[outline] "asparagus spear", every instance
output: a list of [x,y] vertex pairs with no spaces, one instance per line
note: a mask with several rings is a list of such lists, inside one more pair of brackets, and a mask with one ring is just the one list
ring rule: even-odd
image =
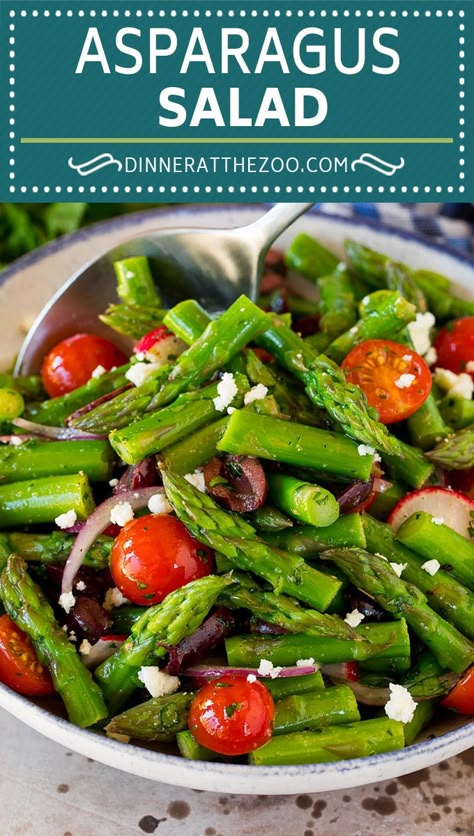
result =
[[[95,400],[116,390],[128,383],[125,373],[129,367],[128,364],[114,370],[109,371],[96,378],[92,378],[84,385],[64,395],[47,400],[39,404],[35,403],[28,405],[24,416],[42,424],[54,426],[61,426],[72,413]],[[103,428],[98,430],[103,433]]]
[[221,438],[227,425],[230,416],[226,416],[217,420],[209,423],[182,439],[166,446],[159,454],[159,464],[162,469],[169,470],[181,474],[192,472],[206,463],[218,453],[217,444]]
[[426,560],[436,557],[443,566],[449,566],[452,575],[464,584],[474,591],[474,543],[468,540],[449,526],[439,521],[434,522],[432,516],[425,512],[417,512],[409,517],[399,528],[396,535],[396,539],[423,556]]
[[327,608],[341,586],[341,582],[333,577],[319,572],[306,564],[303,559],[272,548],[256,537],[255,529],[245,520],[222,509],[207,495],[200,492],[179,475],[164,471],[162,475],[167,498],[178,517],[197,539],[226,556],[238,568],[253,572],[267,581],[279,592],[283,592],[323,612]]
[[298,676],[270,678],[265,678],[264,682],[265,686],[270,692],[275,701],[294,695],[298,695],[323,690],[325,687],[324,678],[319,670],[314,673]]
[[425,595],[415,587],[402,581],[392,568],[389,562],[362,549],[333,549],[325,552],[324,558],[334,562],[348,577],[353,584],[369,594],[390,613],[398,618],[404,616],[412,630],[432,651],[440,664],[461,674],[474,660],[474,645],[463,636],[452,626],[427,605]]
[[262,534],[262,538],[270,545],[288,552],[300,555],[306,559],[317,557],[321,552],[330,547],[357,547],[364,548],[367,544],[360,514],[352,513],[340,516],[333,524],[325,528],[316,528],[312,526],[296,526],[290,529]]
[[181,692],[151,699],[131,708],[113,718],[104,729],[108,735],[122,734],[135,739],[150,741],[171,742],[175,739],[178,732],[187,729],[189,708],[194,697],[194,693],[185,693]]
[[0,388],[10,388],[18,391],[27,401],[43,399],[46,395],[42,383],[40,375],[24,376],[17,376],[7,373],[0,373]]
[[403,659],[410,658],[410,642],[405,622],[403,621],[374,623],[357,627],[354,631],[356,637],[352,639],[343,639],[298,633],[269,637],[257,635],[233,636],[225,639],[225,646],[229,665],[244,667],[258,667],[263,658],[278,666],[295,665],[298,660],[313,658],[317,663],[326,664],[353,661]]
[[[181,440],[210,422],[220,414],[216,409],[214,399],[218,397],[218,384],[216,383],[194,392],[183,393],[170,405],[150,414],[138,421],[120,430],[113,430],[110,435],[110,443],[122,460],[129,464],[136,464],[150,454],[158,452],[169,445]],[[235,375],[233,379],[238,391],[232,403],[236,406],[242,406],[244,393],[250,389],[246,376]]]
[[267,477],[270,498],[278,508],[294,517],[301,522],[321,527],[329,526],[339,518],[339,505],[334,496],[327,490],[317,485],[306,482],[283,473],[272,473]]
[[217,753],[198,744],[189,730],[179,731],[177,735],[176,740],[180,754],[186,759],[204,761],[218,762],[224,759]]
[[338,363],[342,362],[346,355],[356,346],[369,339],[376,339],[392,338],[416,317],[416,307],[394,291],[377,291],[368,296],[361,305],[361,317],[355,325],[335,339],[326,350],[327,356]]
[[222,437],[217,445],[218,449],[225,452],[252,456],[298,466],[307,467],[344,477],[365,481],[369,479],[374,458],[372,454],[360,454],[356,443],[339,433],[332,432],[263,415],[257,415],[244,410],[237,411],[232,414]]
[[[8,533],[8,538],[11,545],[11,550],[27,561],[37,562],[44,565],[51,564],[65,564],[74,543],[75,536],[58,530],[54,530],[47,534],[22,532],[13,531]],[[83,565],[98,569],[108,568],[110,553],[113,542],[112,538],[102,535],[97,538],[83,559]]]
[[164,321],[164,325],[176,335],[180,339],[188,345],[190,345],[200,336],[211,321],[211,318],[205,310],[196,300],[190,299],[181,302],[176,305],[167,312]]
[[151,331],[157,328],[162,324],[166,311],[157,305],[149,305],[145,306],[122,304],[110,304],[104,313],[98,316],[100,320],[118,333],[136,340],[140,339]]
[[16,555],[12,554],[0,578],[0,595],[7,612],[15,622],[30,638],[36,650],[40,662],[49,668],[55,687],[63,700],[70,719],[74,724],[84,727],[93,725],[108,715],[99,686],[93,682],[90,674],[82,663],[73,646],[55,620],[53,611],[41,592],[28,575],[25,562]]
[[57,441],[53,443],[33,440],[18,446],[0,445],[0,484],[42,478],[48,476],[77,474],[81,470],[92,481],[105,481],[111,478],[115,456],[108,442],[100,440],[75,441]]
[[345,264],[339,263],[333,271],[328,275],[318,278],[317,283],[320,295],[319,306],[320,317],[319,328],[331,341],[356,324],[357,317],[357,306],[351,276]]
[[404,442],[399,442],[403,458],[396,456],[382,454],[383,464],[390,478],[404,482],[414,488],[420,488],[426,484],[434,472],[434,465],[421,450]]
[[147,306],[160,304],[160,299],[151,274],[148,258],[144,256],[136,256],[114,262],[114,269],[117,280],[117,292],[119,297],[125,304]]
[[53,476],[28,481],[16,482],[10,484],[0,485],[0,526],[9,528],[17,526],[53,522],[58,516],[71,510],[75,511],[78,519],[85,520],[94,509],[95,505],[87,475],[80,474],[53,477]]
[[401,455],[399,443],[397,439],[389,434],[387,428],[377,420],[377,412],[368,406],[364,393],[359,387],[346,383],[342,370],[330,359],[313,351],[305,341],[275,318],[271,327],[257,338],[256,342],[275,356],[278,361],[304,383],[308,397],[316,406],[324,408],[335,422],[352,438],[393,455]]
[[460,430],[456,433],[444,439],[433,449],[426,454],[430,461],[444,469],[451,470],[461,470],[470,468],[474,466],[474,425],[470,425]]
[[474,400],[447,394],[440,403],[439,408],[443,418],[455,431],[463,429],[474,423]]
[[315,239],[306,233],[299,233],[294,239],[285,252],[285,262],[290,269],[294,270],[314,282],[321,277],[333,273],[341,260]]
[[306,731],[275,737],[249,755],[250,763],[258,766],[325,763],[351,758],[365,757],[404,748],[404,732],[402,723],[384,718],[377,718],[370,720],[364,720],[353,725],[346,725],[313,731]]
[[317,691],[304,694],[292,695],[276,703],[273,734],[278,735],[287,734],[308,729],[315,729],[355,722],[361,719],[355,698],[350,688],[344,685],[340,685]]
[[219,603],[232,609],[244,608],[250,610],[253,616],[262,620],[279,626],[293,633],[304,633],[311,635],[353,640],[357,638],[354,630],[340,618],[303,607],[286,595],[262,590],[261,586],[248,575],[235,571],[232,576],[233,583],[224,589],[218,599]]
[[[164,366],[151,375],[143,384],[98,407],[87,415],[72,422],[74,426],[83,429],[106,431],[126,426],[133,421],[170,403],[187,390],[197,388],[219,370],[249,342],[259,333],[268,326],[269,320],[266,314],[244,296],[240,296],[219,318],[210,321],[204,331],[178,359],[172,367]],[[197,317],[194,326],[198,332],[202,324],[201,318]]]
[[[425,559],[395,539],[392,528],[379,522],[368,515],[363,515],[363,525],[367,540],[367,549],[372,552],[382,554],[391,562],[406,564],[403,574],[404,580],[418,587],[426,596],[431,607],[470,639],[474,641],[474,594],[467,589],[449,573],[440,569],[432,576],[421,567]],[[434,552],[432,540],[430,557]],[[428,531],[427,541],[431,537]]]
[[95,676],[101,686],[111,713],[116,713],[138,685],[137,673],[143,664],[163,657],[167,652],[166,647],[178,643],[186,636],[191,634],[201,623],[223,589],[231,582],[230,578],[211,575],[192,582],[170,593],[161,603],[146,609],[140,619],[133,625],[130,636],[113,655],[96,669]]

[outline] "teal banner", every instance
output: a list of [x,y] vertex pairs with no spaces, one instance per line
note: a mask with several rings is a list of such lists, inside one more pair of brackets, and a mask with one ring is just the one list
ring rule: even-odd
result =
[[474,0],[323,2],[319,0],[191,2],[122,2],[28,2],[0,0],[1,74],[0,107],[5,130],[1,133],[0,199],[7,201],[219,201],[466,201],[474,199],[473,89]]

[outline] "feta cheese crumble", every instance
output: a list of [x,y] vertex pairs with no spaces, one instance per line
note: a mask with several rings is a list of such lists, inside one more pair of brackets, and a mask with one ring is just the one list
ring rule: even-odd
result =
[[232,373],[225,372],[222,377],[217,386],[218,395],[213,400],[216,411],[224,411],[229,406],[230,406],[234,398],[239,392]]
[[413,699],[409,691],[403,686],[396,684],[390,683],[389,687],[391,694],[389,701],[385,704],[385,712],[390,719],[399,721],[405,724],[412,721],[417,704]]
[[375,449],[371,446],[363,444],[359,444],[357,448],[359,456],[371,456],[375,454],[376,453]]
[[409,388],[413,383],[416,379],[416,375],[408,373],[403,373],[395,382],[395,386],[400,389]]
[[345,615],[344,621],[351,627],[355,628],[365,619],[365,615],[356,608],[350,612]]
[[112,486],[112,488],[117,486],[119,481],[118,478],[111,478],[108,483],[111,488]]
[[251,673],[247,675],[247,680],[249,683],[253,683],[257,681],[257,678],[255,674],[254,674]]
[[81,591],[85,591],[86,589],[86,584],[84,583],[85,582],[81,580],[77,582],[75,586],[76,590]]
[[165,672],[160,670],[157,666],[142,666],[138,673],[138,677],[153,698],[160,697],[175,693],[179,689],[180,681],[178,677],[169,675]]
[[137,387],[143,384],[148,378],[151,375],[161,367],[161,365],[157,363],[152,363],[138,362],[130,366],[130,367],[125,373],[125,377]]
[[277,678],[282,671],[282,667],[274,666],[272,662],[263,658],[260,662],[257,673],[264,678],[268,676],[272,679]]
[[199,470],[197,470],[192,473],[185,474],[183,478],[200,491],[205,494],[206,490],[205,480],[203,472]]
[[465,371],[469,373],[470,373],[474,372],[474,360],[471,360],[467,362],[465,366]]
[[443,525],[444,523],[444,518],[440,517],[432,517],[432,520],[433,524],[438,525]]
[[441,567],[440,562],[436,559],[431,559],[422,564],[421,568],[429,574],[429,575],[434,576],[438,571]]
[[424,356],[424,358],[426,362],[429,366],[433,366],[437,361],[438,359],[438,355],[436,350],[434,346],[431,346]]
[[74,607],[76,599],[72,592],[69,592],[61,594],[58,601],[59,605],[63,608],[67,615],[70,611]]
[[106,371],[105,367],[103,365],[99,364],[99,365],[95,367],[91,374],[91,378],[97,379],[98,378],[102,376]]
[[431,346],[430,335],[430,330],[435,324],[435,316],[430,312],[424,313],[417,313],[415,321],[409,323],[407,327],[414,346],[414,350],[419,354],[423,356],[428,352]]
[[165,515],[171,513],[172,509],[164,494],[157,493],[151,496],[148,502],[148,508],[152,514]]
[[315,665],[315,661],[313,657],[310,657],[306,659],[298,659],[296,662],[296,666],[299,667],[318,667]]
[[118,503],[110,509],[110,522],[122,527],[134,518],[134,510],[129,502],[124,501]]
[[92,644],[86,639],[84,639],[79,647],[79,652],[80,654],[85,656],[89,655],[92,649]]
[[403,572],[407,567],[407,563],[402,563],[390,562],[390,565],[393,570],[398,577],[402,577],[401,576]]
[[464,373],[457,375],[450,370],[437,367],[434,373],[434,380],[437,385],[447,393],[451,395],[462,397],[470,400],[474,392],[474,383],[470,374]]
[[130,602],[125,598],[117,587],[113,587],[106,590],[104,601],[102,606],[105,610],[109,611],[116,607],[119,607]]
[[258,384],[251,388],[244,396],[244,403],[246,406],[256,401],[264,399],[268,393],[268,388],[262,384]]
[[55,522],[58,527],[62,529],[66,529],[72,527],[77,522],[77,516],[76,511],[72,509],[59,515],[55,518]]

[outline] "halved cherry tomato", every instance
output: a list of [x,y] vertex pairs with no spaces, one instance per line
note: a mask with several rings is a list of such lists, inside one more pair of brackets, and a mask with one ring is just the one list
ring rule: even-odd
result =
[[38,660],[36,653],[27,635],[19,628],[15,624],[7,614],[0,616],[0,681],[22,695],[33,696],[41,696],[53,694],[55,689],[48,671]]
[[270,691],[259,681],[249,682],[245,676],[234,674],[227,674],[210,682],[201,689],[192,702],[189,717],[189,728],[193,736],[199,744],[223,755],[234,756],[245,754],[261,746],[269,740],[272,734],[274,715],[274,704]]
[[113,367],[123,365],[127,360],[125,354],[112,343],[104,338],[88,333],[79,333],[60,342],[49,351],[43,362],[41,374],[44,387],[50,397],[55,397],[72,391],[87,382],[96,368],[101,366],[107,371]]
[[431,374],[428,366],[421,356],[407,347],[392,341],[375,339],[366,341],[357,346],[347,355],[342,364],[348,381],[359,386],[364,392],[370,405],[378,410],[381,421],[387,424],[403,420],[413,414],[424,402],[430,393],[432,383]]
[[469,715],[474,715],[474,666],[471,666],[461,679],[441,702],[444,707],[451,709],[459,713]]
[[[457,374],[465,371],[468,362],[474,362],[474,316],[468,316],[456,320],[447,326],[441,329],[434,344],[437,354],[437,367],[448,369]],[[474,380],[474,370],[470,372]]]
[[185,527],[177,518],[166,515],[146,515],[130,521],[123,528],[114,542],[111,553],[110,568],[114,582],[125,597],[134,603],[147,606],[160,602],[172,591],[194,580],[210,574],[213,570],[213,552],[190,536]]

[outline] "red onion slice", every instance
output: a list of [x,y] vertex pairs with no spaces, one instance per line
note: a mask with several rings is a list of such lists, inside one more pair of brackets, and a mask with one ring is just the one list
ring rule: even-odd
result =
[[151,487],[121,494],[119,499],[115,496],[110,497],[98,506],[88,519],[78,535],[65,565],[62,581],[61,594],[71,592],[76,574],[83,561],[85,555],[96,539],[110,524],[110,511],[119,503],[128,502],[136,510],[146,507],[151,497],[158,493],[164,494],[163,488],[157,487]]
[[134,386],[131,382],[99,397],[80,408],[79,408],[69,415],[65,422],[69,425],[73,421],[87,414],[104,403],[108,402]]
[[[271,678],[270,674],[266,675],[259,674],[257,668],[249,667],[216,666],[216,667],[201,665],[197,665],[180,672],[180,676],[185,676],[194,679],[203,679],[207,681],[224,675],[231,674],[246,676],[250,675],[254,675],[258,678]],[[318,671],[319,665],[293,666],[282,667],[277,678],[289,677],[312,674]]]
[[115,636],[109,635],[101,638],[93,645],[88,654],[81,654],[81,658],[84,665],[89,669],[95,669],[100,664],[114,654],[127,637],[125,636]]
[[27,441],[37,438],[37,436],[29,433],[30,434],[22,434],[0,435],[0,443],[9,444],[13,446],[19,446]]
[[103,434],[99,435],[70,428],[58,427],[40,424],[21,418],[17,418],[12,421],[13,425],[35,435],[55,440],[99,440],[107,438],[107,434]]

